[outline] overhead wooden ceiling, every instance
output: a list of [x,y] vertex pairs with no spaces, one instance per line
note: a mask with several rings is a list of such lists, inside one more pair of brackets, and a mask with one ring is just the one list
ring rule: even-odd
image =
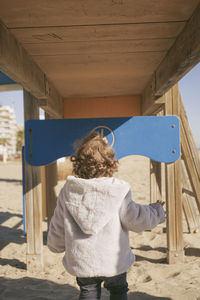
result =
[[0,18],[7,27],[28,52],[33,59],[52,82],[63,97],[92,97],[121,95],[142,94],[143,91],[155,70],[161,62],[199,3],[199,0],[100,0],[56,0],[0,0]]

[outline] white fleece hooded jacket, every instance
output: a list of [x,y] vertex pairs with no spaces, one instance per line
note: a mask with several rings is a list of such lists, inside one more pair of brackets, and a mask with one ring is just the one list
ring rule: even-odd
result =
[[128,231],[140,232],[144,230],[151,229],[165,220],[165,214],[162,205],[158,203],[151,204],[146,206],[138,204],[132,201],[130,187],[127,182],[114,178],[105,177],[89,179],[82,179],[69,176],[59,195],[56,208],[52,217],[49,230],[47,244],[50,250],[54,252],[65,252],[63,260],[64,266],[69,273],[78,277],[92,277],[103,276],[110,277],[125,272],[131,266],[134,261],[134,255],[130,250]]

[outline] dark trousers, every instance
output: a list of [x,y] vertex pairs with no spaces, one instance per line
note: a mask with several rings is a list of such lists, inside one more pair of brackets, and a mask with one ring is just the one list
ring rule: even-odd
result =
[[79,300],[97,300],[101,298],[101,283],[104,282],[104,286],[110,293],[110,300],[127,300],[128,298],[127,299],[128,284],[126,280],[126,273],[125,273],[111,277],[99,277],[85,278],[81,278],[77,277],[77,282],[80,288],[80,295]]

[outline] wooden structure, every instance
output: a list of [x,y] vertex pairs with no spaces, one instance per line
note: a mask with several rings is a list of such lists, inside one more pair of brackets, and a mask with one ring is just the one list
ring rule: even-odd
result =
[[[162,199],[166,196],[167,212],[167,233],[168,255],[168,259],[169,263],[182,262],[184,257],[183,246],[182,211],[184,212],[189,232],[197,232],[200,225],[200,220],[197,211],[200,213],[199,201],[200,189],[200,162],[197,150],[192,135],[184,108],[180,93],[178,87],[178,83],[163,96],[165,100],[160,109],[161,110],[155,114],[175,115],[179,116],[180,120],[181,145],[182,159],[180,159],[173,164],[165,164],[165,171],[161,165],[161,164],[152,161],[151,164],[150,176],[151,194],[151,202],[154,202],[158,199]],[[192,195],[194,199],[188,199]],[[162,187],[164,183],[166,186]]]
[[[153,6],[151,1],[121,0],[112,0],[100,1],[94,0],[76,1],[62,0],[56,1],[44,0],[26,1],[2,0],[0,4],[0,70],[24,88],[25,119],[38,117],[37,108],[42,107],[50,118],[106,117],[140,115],[163,114],[177,114],[181,116],[182,156],[199,209],[199,164],[183,108],[177,88],[172,88],[184,74],[200,61],[200,7],[199,0],[184,1],[174,0],[155,1]],[[166,185],[168,213],[168,262],[178,262],[183,260],[183,253],[181,218],[181,202],[188,217],[188,223],[191,229],[196,227],[196,222],[189,199],[188,188],[184,188],[184,198],[182,202],[180,178],[182,164],[179,160],[176,164],[166,166]],[[36,267],[42,268],[43,262],[42,256],[41,221],[42,215],[40,178],[38,168],[28,166],[26,172],[28,178],[26,199],[27,209],[27,248],[28,266],[30,270]],[[49,215],[52,214],[52,203],[55,202],[54,188],[56,180],[56,165],[45,167],[45,180],[47,188],[42,193],[52,191],[48,199]],[[151,174],[153,198],[157,193],[159,199],[162,193],[161,186],[163,168],[154,162]]]

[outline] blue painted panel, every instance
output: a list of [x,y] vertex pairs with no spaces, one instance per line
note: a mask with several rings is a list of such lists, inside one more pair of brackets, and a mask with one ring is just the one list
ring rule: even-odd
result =
[[71,156],[74,152],[74,142],[83,138],[94,128],[101,127],[96,130],[104,130],[104,135],[108,140],[109,144],[113,144],[117,159],[121,158],[128,155],[141,155],[146,156],[156,161],[169,163],[177,160],[180,155],[180,144],[179,119],[174,116],[156,117],[152,115],[147,117],[117,118],[102,118],[80,119],[39,120],[32,120],[26,121],[25,128],[25,157],[28,163],[37,166],[48,164],[63,156]]
[[6,75],[4,73],[0,72],[0,85],[1,85],[11,84],[16,83]]

